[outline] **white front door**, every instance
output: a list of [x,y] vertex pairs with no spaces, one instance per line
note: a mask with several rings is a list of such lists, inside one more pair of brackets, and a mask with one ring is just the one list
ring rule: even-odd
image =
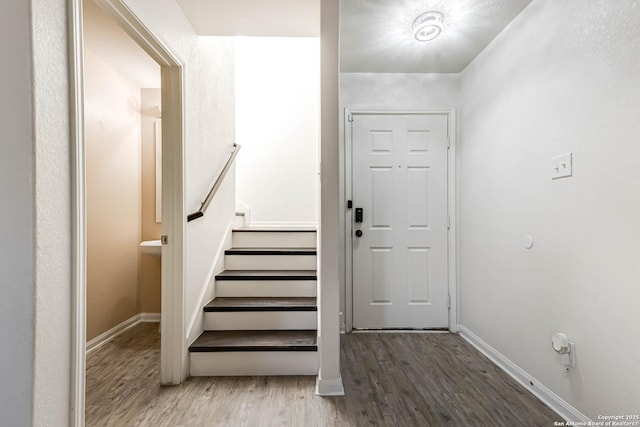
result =
[[[448,139],[447,114],[361,114],[353,116],[352,128],[353,270],[353,328],[448,328],[448,246],[447,173]],[[358,222],[359,210],[362,209],[362,222]]]

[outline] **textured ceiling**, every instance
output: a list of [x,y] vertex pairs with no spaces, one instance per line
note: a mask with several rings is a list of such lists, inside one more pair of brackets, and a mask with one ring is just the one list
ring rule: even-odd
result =
[[213,36],[271,36],[314,37],[320,35],[320,0],[176,0],[198,34]]
[[[342,0],[340,15],[340,50],[341,72],[413,73],[460,73],[532,0]],[[319,36],[320,0],[176,0],[198,34],[218,36]],[[87,46],[122,73],[142,87],[158,87],[159,83],[149,86],[156,64],[112,21],[90,1],[85,1],[85,25]],[[416,16],[431,9],[444,13],[444,30],[441,36],[431,42],[421,43],[413,40],[411,25]]]
[[[340,50],[341,72],[412,73],[460,73],[532,0],[342,0],[340,15]],[[417,16],[426,11],[441,11],[444,15],[444,31],[436,40],[421,43],[413,39],[411,26]]]
[[161,82],[160,67],[130,36],[126,34],[112,18],[103,11],[91,0],[83,1],[84,46],[98,56],[135,85],[141,88],[160,88]]

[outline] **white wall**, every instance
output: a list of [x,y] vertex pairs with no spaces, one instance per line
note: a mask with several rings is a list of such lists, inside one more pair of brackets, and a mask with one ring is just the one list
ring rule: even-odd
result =
[[[340,73],[340,146],[344,148],[344,108],[354,110],[396,110],[413,111],[446,110],[459,107],[459,74],[418,74],[414,73],[402,74],[367,73]],[[340,292],[341,297],[340,310],[345,314],[345,307],[346,293],[344,277],[345,273],[345,222],[344,215],[341,215],[340,222],[341,249],[340,264],[340,275],[341,279]],[[341,207],[339,212],[345,212],[344,201],[344,185],[341,185],[340,192]],[[344,170],[344,158],[341,156],[341,170]],[[345,328],[343,315],[341,327]],[[341,177],[342,184],[345,178]]]
[[[187,213],[196,211],[214,179],[222,168],[228,157],[235,139],[234,64],[234,43],[232,38],[216,37],[198,37],[174,0],[166,0],[150,3],[144,0],[126,0],[127,4],[150,29],[153,33],[158,34],[185,64],[186,91],[185,96],[185,169],[186,178],[185,201]],[[188,326],[201,307],[201,295],[209,283],[214,265],[214,255],[220,243],[224,240],[228,224],[234,220],[235,204],[235,182],[233,173],[229,173],[223,185],[218,192],[204,217],[188,224],[186,238],[185,318]]]
[[319,132],[318,128],[319,110],[319,38],[269,37],[238,37],[236,41],[236,140],[242,147],[237,158],[236,178],[237,199],[251,211],[251,226],[275,225],[317,225],[317,183]]
[[32,122],[31,79],[30,15],[28,2],[21,0],[11,0],[2,2],[0,14],[0,54],[5,60],[0,71],[0,129],[2,129],[0,164],[0,233],[2,240],[0,247],[0,276],[2,296],[0,300],[0,335],[3,341],[2,360],[0,371],[3,386],[0,390],[0,411],[3,425],[30,425],[32,421],[31,410],[33,399],[33,348],[34,310],[33,303],[35,279],[34,260],[35,251],[33,237],[35,233],[34,170]]
[[320,192],[321,198],[319,224],[319,269],[318,273],[319,285],[318,299],[319,319],[318,332],[319,362],[320,368],[317,381],[317,392],[321,395],[343,394],[344,390],[340,372],[339,288],[340,278],[339,272],[340,252],[339,217],[340,176],[339,118],[339,0],[321,0],[321,125],[321,136],[320,155],[321,159]]
[[[459,207],[461,323],[594,421],[598,415],[637,414],[640,400],[639,340],[640,276],[640,191],[640,84],[640,10],[636,1],[571,1],[536,0],[463,72],[459,182],[460,194]],[[559,356],[551,349],[550,336],[555,329],[567,333],[576,345],[577,366],[565,377]],[[574,177],[551,181],[551,156],[573,151]],[[535,240],[532,250],[523,249],[523,235],[531,234]]]
[[32,41],[34,93],[33,97],[36,169],[35,174],[36,232],[34,241],[36,249],[36,278],[35,301],[36,314],[35,339],[34,369],[33,426],[64,426],[69,424],[69,395],[71,376],[71,200],[69,112],[69,90],[67,60],[67,2],[63,0],[31,0],[32,21],[31,34]]
[[[36,303],[35,356],[32,350],[17,351],[16,356],[25,363],[35,359],[33,425],[65,426],[69,421],[69,396],[71,372],[70,352],[71,346],[71,223],[71,179],[68,94],[69,90],[67,59],[67,0],[39,0],[31,2],[34,73],[34,87],[36,180],[35,184],[36,216]],[[186,171],[186,210],[195,210],[213,175],[223,164],[234,140],[233,65],[233,40],[197,38],[174,0],[164,0],[151,3],[143,0],[128,0],[127,3],[149,28],[169,45],[185,63],[186,91],[185,95]],[[187,271],[186,292],[187,312],[197,309],[199,292],[206,284],[212,262],[210,249],[217,247],[226,229],[225,221],[233,221],[234,180],[230,177],[204,218],[187,226]],[[28,40],[28,36],[16,37],[27,23],[12,14],[5,15],[3,6],[2,17],[8,16],[11,37],[5,37],[18,43],[18,52],[29,52],[28,47],[20,46],[18,40]],[[15,416],[31,416],[15,409],[30,406],[27,399],[25,405],[12,405]],[[17,75],[27,77],[29,67],[23,62]],[[14,393],[14,385],[4,382],[3,393]],[[3,287],[3,300],[12,300],[14,296]],[[24,296],[29,289],[27,284],[14,297]],[[18,338],[29,331],[16,328],[14,332]],[[23,128],[18,134],[29,139],[30,132]],[[19,17],[23,12],[18,10],[14,13]],[[24,202],[16,201],[19,208]]]
[[413,73],[405,74],[367,73],[340,73],[340,100],[342,108],[376,109],[387,110],[426,110],[455,108],[458,104],[459,74],[419,74]]

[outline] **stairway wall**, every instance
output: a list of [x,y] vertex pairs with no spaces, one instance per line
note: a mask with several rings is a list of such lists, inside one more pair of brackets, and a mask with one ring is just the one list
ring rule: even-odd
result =
[[[177,3],[171,0],[149,2],[145,0],[127,0],[126,3],[151,30],[165,39],[168,45],[186,65],[185,120],[185,159],[186,169],[185,208],[189,213],[199,208],[200,202],[226,161],[235,141],[234,42],[230,37],[201,37],[196,34]],[[208,285],[214,261],[212,256],[225,238],[229,223],[234,220],[235,206],[235,172],[231,169],[204,217],[186,225],[185,319],[190,319],[200,308],[200,298],[203,291]]]
[[186,341],[189,345],[204,331],[204,318],[202,308],[206,303],[217,296],[216,289],[215,275],[224,270],[225,260],[224,251],[232,246],[232,223],[229,223],[223,239],[217,248],[209,253],[210,257],[213,261],[210,268],[205,285],[201,287],[197,296],[197,308],[191,312],[185,312],[185,317],[188,321],[186,328]]
[[297,225],[304,226],[317,226],[318,210],[318,163],[319,57],[319,39],[308,37],[251,37],[236,39],[236,87],[237,141],[242,147],[237,159],[237,199],[251,209],[251,226]]

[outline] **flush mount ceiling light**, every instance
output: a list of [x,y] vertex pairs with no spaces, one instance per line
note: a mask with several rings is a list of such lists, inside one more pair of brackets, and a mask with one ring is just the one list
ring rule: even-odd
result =
[[425,42],[430,41],[438,37],[442,33],[444,17],[442,13],[435,11],[431,11],[419,15],[414,21],[412,25],[413,35],[416,40],[420,42]]

